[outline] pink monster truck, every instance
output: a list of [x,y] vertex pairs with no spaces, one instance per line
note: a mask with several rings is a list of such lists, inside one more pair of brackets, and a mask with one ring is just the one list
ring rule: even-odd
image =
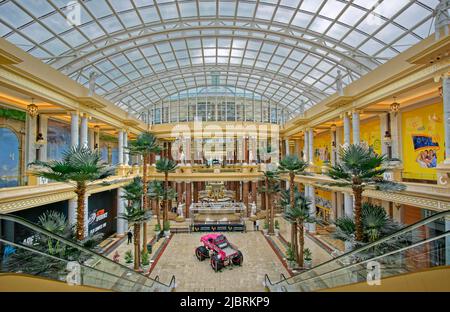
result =
[[208,234],[201,237],[200,241],[203,245],[196,248],[195,253],[196,257],[201,261],[205,260],[207,258],[211,258],[210,262],[211,266],[215,272],[219,271],[224,267],[230,265],[241,265],[243,261],[243,256],[241,252],[235,246],[228,242],[227,238],[221,234]]

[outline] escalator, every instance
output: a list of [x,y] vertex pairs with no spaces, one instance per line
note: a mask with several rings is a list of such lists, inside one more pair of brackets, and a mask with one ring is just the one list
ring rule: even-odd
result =
[[125,266],[115,262],[91,250],[16,216],[0,214],[0,223],[3,228],[14,229],[12,233],[18,233],[22,235],[0,235],[0,273],[13,273],[24,274],[66,283],[73,285],[87,286],[112,291],[141,292],[166,292],[173,291],[175,287],[175,279],[173,275],[169,284],[162,283],[157,276],[153,278],[148,277]]
[[[268,290],[276,292],[302,292],[321,291],[364,282],[375,283],[386,278],[435,268],[448,266],[450,261],[450,231],[446,229],[445,222],[450,216],[450,211],[445,211],[433,215],[374,242],[367,244],[301,273],[289,278],[282,275],[280,281],[272,283],[266,274],[265,279],[265,285]],[[436,224],[440,225],[438,231]]]

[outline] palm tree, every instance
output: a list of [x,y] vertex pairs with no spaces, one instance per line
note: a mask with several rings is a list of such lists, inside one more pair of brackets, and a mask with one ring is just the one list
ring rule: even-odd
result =
[[268,234],[274,234],[274,214],[272,202],[272,194],[280,193],[280,189],[278,173],[277,171],[272,171],[268,170],[268,171],[263,172],[264,186],[258,189],[260,193],[264,193],[266,206],[265,211],[266,209],[266,221],[269,227]]
[[150,198],[151,199],[155,201],[156,201],[156,210],[157,222],[161,230],[162,228],[160,217],[160,201],[164,199],[164,190],[162,182],[154,180],[154,181],[150,182],[149,185],[148,194]]
[[303,196],[296,190],[295,199],[290,203],[295,203],[289,205],[285,207],[284,217],[292,223],[298,226],[299,238],[299,243],[298,252],[295,252],[296,260],[300,267],[303,267],[304,263],[304,229],[305,223],[310,223],[316,220],[310,216],[309,209],[311,202],[307,198]]
[[[128,146],[124,147],[129,151],[129,154],[142,156],[143,162],[142,188],[143,198],[143,209],[148,211],[148,200],[147,193],[148,186],[147,167],[150,161],[151,154],[155,154],[160,152],[162,148],[159,146],[157,138],[153,134],[149,132],[143,132],[134,140],[130,141]],[[145,221],[143,224],[143,252],[147,252],[147,226]]]
[[85,216],[85,202],[87,186],[89,182],[105,178],[113,174],[113,168],[101,163],[101,156],[95,151],[93,151],[86,147],[73,147],[63,153],[63,157],[61,161],[52,160],[47,162],[37,161],[29,165],[39,166],[33,174],[47,179],[60,182],[75,183],[75,192],[77,195],[77,211],[76,238],[81,242],[85,237],[85,226],[84,222]]
[[164,200],[163,219],[163,223],[168,221],[168,212],[169,198],[171,198],[173,193],[169,188],[169,184],[168,179],[169,173],[171,173],[175,171],[177,167],[177,163],[174,161],[170,159],[166,158],[160,158],[156,163],[156,168],[157,172],[161,172],[164,173]]
[[124,195],[121,197],[127,200],[126,210],[125,213],[119,214],[119,218],[126,220],[128,224],[133,225],[134,247],[134,270],[139,270],[140,264],[140,235],[141,225],[146,223],[151,217],[151,212],[142,208],[142,182],[140,178],[135,178],[132,182],[123,187],[124,191]]
[[[289,203],[291,204],[291,208],[293,208],[295,201],[295,184],[294,180],[296,175],[305,174],[305,171],[308,166],[308,164],[302,160],[296,155],[288,155],[281,160],[279,166],[278,171],[281,173],[289,173]],[[291,223],[291,246],[293,252],[297,255],[298,253],[297,228],[297,224],[294,218]]]
[[384,208],[380,206],[367,203],[362,203],[361,216],[363,228],[363,240],[356,242],[354,242],[354,235],[356,226],[354,220],[347,216],[339,218],[334,222],[336,226],[336,230],[334,234],[335,238],[345,241],[347,241],[358,244],[370,243],[399,230],[403,226],[391,219]]
[[380,156],[375,153],[372,148],[358,144],[351,144],[340,149],[339,154],[341,160],[339,164],[332,166],[326,174],[338,182],[332,183],[326,183],[330,186],[351,187],[353,192],[354,198],[355,239],[358,241],[363,241],[364,237],[362,218],[361,214],[362,196],[363,191],[369,187],[385,191],[397,191],[405,189],[404,185],[383,179],[383,174],[387,169],[382,167],[386,160],[385,154]]

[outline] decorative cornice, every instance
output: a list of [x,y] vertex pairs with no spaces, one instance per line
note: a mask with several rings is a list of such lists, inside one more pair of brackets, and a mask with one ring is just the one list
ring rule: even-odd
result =
[[34,196],[32,197],[20,199],[16,199],[6,202],[0,203],[0,213],[9,213],[17,211],[35,207],[53,203],[57,202],[71,199],[77,197],[73,191],[66,191],[64,192],[54,193]]
[[0,49],[0,65],[13,65],[21,63],[23,60],[9,53],[2,49]]

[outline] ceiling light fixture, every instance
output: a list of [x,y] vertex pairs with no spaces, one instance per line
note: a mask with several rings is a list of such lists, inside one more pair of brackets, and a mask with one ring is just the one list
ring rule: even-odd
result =
[[32,97],[31,102],[32,103],[27,106],[27,111],[30,116],[31,117],[33,118],[37,116],[38,114],[38,107],[34,104],[34,100]]
[[400,109],[400,102],[399,104],[396,100],[396,97],[395,96],[393,97],[394,101],[390,106],[390,111],[396,115],[399,111]]

